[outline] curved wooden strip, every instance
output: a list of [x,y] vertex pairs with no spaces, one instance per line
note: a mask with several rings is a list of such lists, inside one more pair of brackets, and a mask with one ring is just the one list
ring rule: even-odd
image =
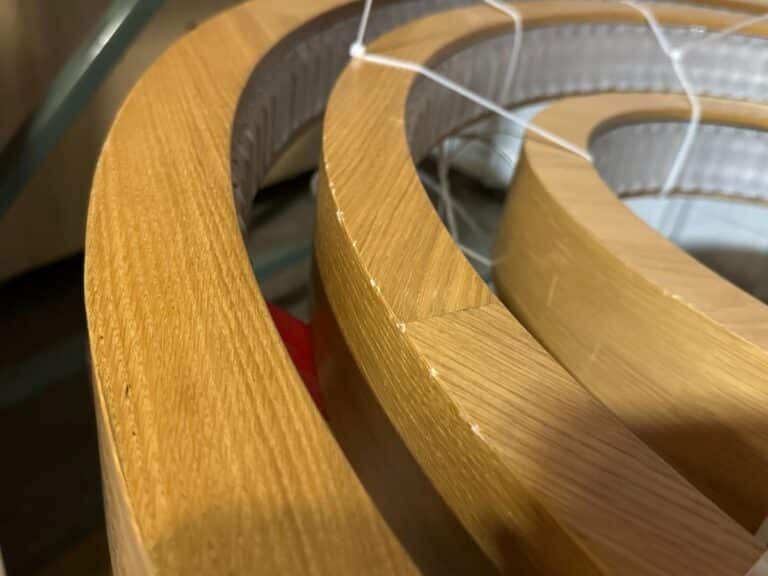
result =
[[[593,167],[557,153],[529,139],[524,145],[521,166],[508,200],[500,230],[496,279],[503,300],[559,361],[646,442],[734,518],[755,533],[768,515],[768,316],[767,307],[693,259],[635,217],[610,190]],[[537,121],[584,145],[601,126],[674,119],[686,120],[689,114],[687,101],[675,96],[613,95],[570,99],[556,104],[537,117]],[[704,99],[704,122],[768,128],[768,109],[764,106]]]
[[[304,389],[275,330],[252,273],[238,228],[230,176],[230,142],[236,106],[249,77],[284,39],[297,44],[312,32],[332,29],[342,17],[350,19],[356,15],[334,0],[311,3],[287,0],[272,6],[252,1],[210,21],[173,46],[142,78],[121,110],[102,152],[91,195],[86,252],[86,301],[113,567],[121,574],[306,574],[413,573],[417,571],[373,506]],[[274,154],[278,143],[262,141],[265,153]],[[293,125],[292,131],[271,136],[289,138],[302,127]],[[323,103],[326,94],[312,94]]]
[[[435,89],[408,73],[354,61],[338,81],[326,112],[323,152],[324,177],[319,196],[316,248],[319,276],[333,315],[364,379],[327,384],[332,423],[347,450],[355,427],[342,423],[352,397],[360,400],[356,410],[372,414],[381,409],[396,432],[386,435],[375,427],[369,447],[398,437],[460,521],[499,566],[505,561],[496,536],[500,530],[516,537],[534,563],[571,537],[610,574],[744,573],[759,556],[748,535],[626,429],[565,372],[494,298],[464,259],[435,214],[415,173],[411,151],[417,159],[441,136],[482,112]],[[448,64],[469,45],[490,46],[486,39],[509,31],[511,22],[487,8],[476,8],[430,17],[397,30],[374,44],[370,51],[429,64],[463,76],[471,87],[490,78],[480,66],[491,54],[478,49],[478,56],[453,67]],[[585,2],[521,4],[528,32],[524,44],[540,49],[553,28],[581,22],[643,24],[636,13],[619,6]],[[719,30],[737,18],[664,6],[658,16],[666,24],[702,23]],[[544,519],[543,508],[552,512],[570,528],[565,540],[551,521],[532,529],[531,514]],[[358,467],[372,466],[361,449],[349,455]],[[551,573],[566,570],[555,558],[543,571]],[[536,97],[514,93],[507,101]],[[322,377],[342,376],[345,367]],[[494,85],[482,84],[486,93],[494,93]]]

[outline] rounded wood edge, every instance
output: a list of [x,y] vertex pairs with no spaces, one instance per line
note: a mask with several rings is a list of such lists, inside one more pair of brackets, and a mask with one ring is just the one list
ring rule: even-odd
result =
[[[102,482],[102,488],[110,553],[111,570],[116,574],[153,574],[155,570],[148,556],[148,551],[142,542],[138,525],[126,491],[125,482],[115,450],[110,427],[105,425],[106,409],[101,395],[95,392],[94,396]],[[92,374],[92,383],[96,391],[95,375]]]
[[[549,574],[595,574],[601,572],[593,560],[530,493],[503,462],[495,450],[474,433],[471,422],[438,382],[439,375],[415,346],[409,343],[382,301],[378,299],[375,284],[349,253],[351,241],[345,240],[343,230],[334,225],[336,210],[326,200],[329,195],[324,182],[319,192],[315,252],[323,288],[330,302],[325,314],[338,322],[340,329],[337,337],[348,343],[363,378],[363,382],[339,381],[344,376],[338,371],[331,373],[334,387],[321,375],[331,417],[330,422],[345,447],[353,440],[344,436],[344,411],[377,412],[371,403],[378,403],[396,430],[388,435],[399,437],[437,492],[436,499],[443,502],[499,570],[509,573],[519,572]],[[358,392],[351,387],[370,383],[372,394],[365,394],[358,404],[348,405]],[[392,482],[404,469],[388,466]],[[365,448],[385,451],[385,446],[377,441]],[[361,433],[350,426],[345,430],[349,436]],[[348,406],[337,410],[337,402]],[[405,324],[406,335],[412,324]]]
[[[323,149],[324,185],[320,189],[315,249],[321,283],[341,334],[364,378],[330,383],[330,410],[336,401],[342,406],[359,393],[358,387],[370,387],[366,402],[376,402],[452,511],[497,564],[502,561],[487,526],[504,525],[532,543],[528,553],[535,558],[537,545],[551,536],[526,531],[520,518],[503,517],[503,508],[516,498],[551,505],[556,497],[530,488],[537,484],[518,470],[512,473],[510,450],[500,449],[499,437],[489,442],[479,418],[502,431],[505,427],[482,412],[496,383],[451,365],[450,354],[460,357],[472,348],[472,338],[483,337],[482,319],[502,327],[486,345],[501,352],[494,357],[482,357],[501,371],[505,345],[533,352],[541,368],[533,374],[584,409],[582,425],[592,426],[585,435],[610,432],[608,444],[620,445],[680,488],[682,508],[694,503],[709,519],[696,518],[700,512],[682,511],[680,515],[721,544],[709,558],[731,557],[731,564],[717,569],[725,573],[743,573],[759,555],[748,536],[628,432],[563,371],[495,300],[471,269],[435,215],[416,174],[406,140],[404,110],[414,75],[353,61],[338,82],[326,112]],[[475,8],[414,22],[376,41],[370,51],[430,64],[459,45],[512,27],[504,17],[487,9]],[[639,21],[631,11],[607,4],[539,2],[521,5],[527,25],[593,18],[602,21]],[[689,17],[679,8],[661,7],[658,16],[667,23],[685,23]],[[701,12],[702,19],[715,29],[733,21],[721,13]],[[440,335],[448,327],[464,335],[439,347]],[[671,553],[679,558],[701,558],[701,552],[680,548]],[[502,501],[483,480],[492,477],[493,488],[508,493]],[[343,446],[347,444],[342,427],[332,420]],[[472,467],[483,467],[482,479],[474,476]],[[463,497],[469,490],[474,494],[469,508]],[[474,385],[468,397],[460,381]],[[481,522],[489,501],[494,511]],[[452,464],[436,461],[435,453]],[[563,569],[554,562],[547,569]],[[356,409],[376,411],[365,405]],[[665,500],[657,513],[670,504]]]
[[[529,139],[524,144],[521,166],[509,195],[498,237],[495,279],[502,298],[557,359],[644,440],[750,532],[756,532],[768,514],[768,486],[762,480],[768,473],[768,352],[768,308],[682,251],[631,213],[601,179],[594,167]],[[678,96],[645,94],[589,96],[561,101],[539,115],[536,121],[585,146],[600,126],[666,119],[686,120],[689,115],[687,100]],[[703,121],[763,128],[768,127],[767,107],[755,104],[703,99]]]
[[374,507],[308,396],[275,330],[252,273],[238,228],[229,173],[230,126],[241,90],[260,59],[280,38],[342,3],[287,0],[275,6],[253,1],[214,18],[171,47],[140,80],[119,112],[103,150],[95,176],[89,210],[86,251],[86,303],[112,551],[117,573],[307,573],[312,574],[415,573],[415,568]]

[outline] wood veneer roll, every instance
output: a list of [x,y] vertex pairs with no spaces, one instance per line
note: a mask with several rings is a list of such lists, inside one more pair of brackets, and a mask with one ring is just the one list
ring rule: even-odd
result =
[[[497,249],[496,277],[501,297],[555,357],[630,428],[709,497],[750,531],[757,532],[768,512],[768,308],[673,245],[632,214],[602,180],[595,168],[528,139],[503,217]],[[768,128],[768,109],[761,105],[704,99],[703,122],[713,125],[711,130],[699,130],[700,151],[694,150],[677,188],[701,194],[714,191],[730,178],[727,173],[748,172],[749,148],[757,143],[755,132],[747,131],[739,145],[734,127]],[[587,145],[592,137],[619,126],[676,120],[683,130],[690,110],[686,99],[674,96],[612,95],[567,99],[550,107],[535,120],[571,140]],[[666,151],[664,133],[657,132],[653,141],[638,142],[635,157],[613,138],[612,150],[624,160],[626,173],[653,173],[654,167],[646,162],[648,145]],[[732,149],[703,149],[707,140],[715,144],[719,125]],[[641,182],[635,185],[653,192],[654,184]],[[752,170],[759,170],[763,164],[758,157]],[[656,167],[655,171],[662,178],[666,167]]]
[[[359,12],[332,0],[307,7],[292,0],[273,5],[250,3],[203,26],[173,48],[147,73],[128,99],[109,137],[96,174],[89,218],[86,274],[88,319],[113,560],[116,571],[124,573],[381,572],[406,573],[414,569],[376,513],[311,406],[272,327],[248,265],[236,224],[247,212],[253,195],[280,152],[322,109],[331,82],[343,62]],[[374,31],[435,8],[434,2],[384,4],[372,17]],[[754,553],[727,524],[722,531],[729,550],[712,565],[731,567],[746,565]],[[461,561],[465,547],[460,537],[442,558]],[[236,210],[232,210],[231,187],[235,190]]]
[[[336,0],[315,1],[285,0],[278,3],[249,2],[208,22],[174,45],[142,78],[124,104],[106,142],[95,175],[89,211],[86,252],[86,302],[112,563],[117,574],[398,574],[417,570],[376,510],[308,396],[276,332],[253,275],[239,227],[262,180],[283,149],[322,111],[332,83],[343,64],[359,17],[359,7]],[[372,14],[372,33],[436,8],[437,2],[389,2]],[[445,554],[446,562],[467,556],[461,541]]]
[[[540,506],[553,514],[605,572],[620,574],[745,573],[760,554],[751,537],[643,443],[557,363],[494,297],[468,264],[437,217],[417,177],[414,164],[441,137],[483,113],[477,107],[408,72],[353,61],[338,81],[325,116],[322,184],[319,197],[315,250],[320,282],[328,308],[320,314],[339,323],[335,340],[333,327],[319,333],[318,348],[326,350],[324,373],[332,425],[362,477],[418,468],[488,555],[502,565],[504,552],[496,536],[501,530],[524,542],[535,563],[542,546],[552,548],[554,525],[531,529],[530,512]],[[522,60],[511,92],[500,96],[508,104],[571,93],[621,89],[678,89],[673,73],[638,14],[623,6],[584,2],[520,4],[526,27]],[[487,8],[478,7],[428,17],[385,36],[371,47],[372,52],[427,64],[485,95],[496,96],[511,43],[511,21]],[[690,37],[693,23],[718,31],[739,18],[715,12],[664,6],[655,11],[675,41]],[[729,97],[752,97],[762,86],[728,84],[711,61],[693,60],[705,90]],[[383,480],[376,499],[397,505]],[[419,503],[400,493],[401,507]],[[765,48],[765,39],[754,39],[755,50]],[[370,457],[374,446],[384,461]],[[368,417],[369,432],[360,432]]]

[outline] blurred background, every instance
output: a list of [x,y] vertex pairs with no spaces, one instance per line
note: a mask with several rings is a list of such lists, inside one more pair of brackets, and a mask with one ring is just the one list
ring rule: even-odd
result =
[[88,194],[97,156],[115,112],[140,74],[170,43],[234,0],[0,0],[0,455],[0,547],[7,575],[110,574],[104,527],[94,418],[87,362],[87,340],[82,286],[83,246]]

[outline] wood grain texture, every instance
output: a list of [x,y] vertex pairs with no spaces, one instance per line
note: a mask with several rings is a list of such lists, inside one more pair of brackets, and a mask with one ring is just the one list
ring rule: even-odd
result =
[[276,5],[253,1],[215,18],[173,46],[143,77],[122,108],[102,152],[95,178],[89,211],[86,254],[86,303],[114,567],[121,574],[408,574],[417,571],[375,509],[307,394],[273,325],[254,278],[239,230],[230,179],[230,136],[236,104],[251,71],[276,41],[340,3],[287,0]]
[[[496,281],[503,299],[555,357],[640,437],[748,530],[755,533],[768,514],[768,387],[768,307],[693,259],[635,217],[604,183],[594,168],[529,139],[524,146],[521,167],[505,208],[497,249]],[[597,126],[689,117],[685,98],[666,95],[609,95],[571,99],[555,105],[536,119],[569,139],[586,145]],[[768,109],[762,105],[704,99],[704,122],[768,128]]]
[[[323,395],[334,400],[324,407],[335,434],[343,440],[341,446],[377,507],[415,562],[425,574],[498,574],[498,570],[468,532],[436,489],[394,428],[367,386],[349,385],[360,382],[363,377],[347,348],[323,291],[323,287],[315,272],[312,327],[314,350],[319,380],[323,385]],[[501,572],[517,574],[514,547],[510,545],[503,531],[499,529],[498,536],[504,557]]]
[[[366,381],[372,384],[372,398],[376,398],[437,492],[484,552],[504,573],[557,574],[596,574],[600,572],[595,562],[533,497],[491,447],[474,434],[460,407],[451,401],[446,392],[430,374],[429,366],[405,338],[376,285],[354,256],[354,248],[340,225],[333,200],[324,182],[318,194],[315,252],[324,288],[331,303],[333,313]],[[349,402],[349,397],[342,386],[340,402]],[[379,388],[380,383],[393,387],[390,391]]]
[[[406,138],[405,109],[414,81],[414,74],[353,61],[337,83],[326,113],[315,249],[320,276],[332,313],[363,377],[333,386],[328,402],[343,404],[356,395],[377,403],[447,505],[498,567],[509,566],[495,535],[499,529],[523,545],[520,552],[535,565],[546,555],[544,573],[572,573],[574,561],[588,570],[619,574],[744,574],[760,555],[748,534],[637,438],[570,376],[494,298],[458,250],[432,208],[417,176]],[[510,29],[509,19],[486,8],[478,7],[426,18],[383,36],[370,51],[434,66],[462,46]],[[618,5],[582,2],[539,2],[520,5],[527,27],[589,21],[640,22],[637,14]],[[716,30],[736,20],[714,12],[662,7],[657,16],[665,23],[704,22]],[[577,545],[567,562],[553,555],[560,545],[572,550],[569,541]],[[527,518],[547,516],[546,531],[527,524]],[[353,386],[369,386],[370,394],[357,394]],[[446,117],[444,132],[455,128]],[[345,443],[345,432],[339,427],[340,442]]]
[[[527,333],[499,302],[488,306],[466,310],[407,325],[418,352],[438,371],[438,378],[455,402],[464,409],[475,433],[497,449],[519,477],[584,541],[586,546],[616,574],[697,574],[705,568],[714,574],[741,573],[749,567],[743,560],[755,554],[741,531],[704,497],[621,425],[617,418],[592,399]],[[702,542],[714,538],[719,542],[716,548]]]

